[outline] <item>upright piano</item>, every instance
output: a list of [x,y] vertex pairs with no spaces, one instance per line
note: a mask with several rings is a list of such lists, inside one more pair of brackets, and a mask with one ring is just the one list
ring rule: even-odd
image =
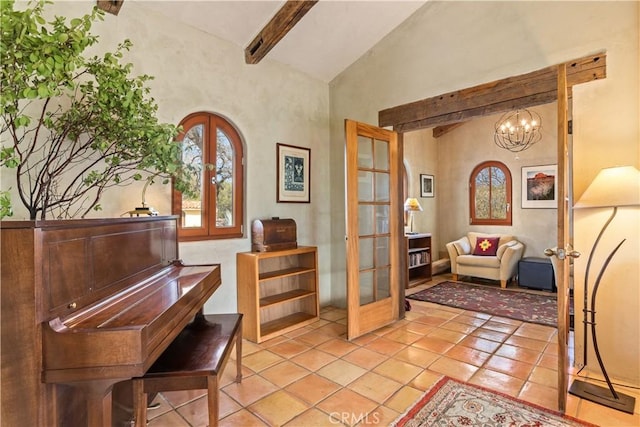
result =
[[3,221],[1,225],[1,414],[2,424],[9,426],[112,426],[112,389],[114,384],[143,375],[153,363],[197,313],[221,283],[220,265],[184,265],[178,258],[177,217],[135,217],[103,220]]

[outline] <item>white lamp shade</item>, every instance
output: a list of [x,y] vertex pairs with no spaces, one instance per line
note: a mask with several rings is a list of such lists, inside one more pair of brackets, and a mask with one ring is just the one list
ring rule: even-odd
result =
[[634,166],[623,166],[602,169],[582,195],[574,207],[575,208],[617,207],[626,206],[635,206],[640,205],[640,172]]
[[415,198],[407,198],[404,204],[404,209],[407,211],[422,211],[423,209],[420,204],[418,200]]

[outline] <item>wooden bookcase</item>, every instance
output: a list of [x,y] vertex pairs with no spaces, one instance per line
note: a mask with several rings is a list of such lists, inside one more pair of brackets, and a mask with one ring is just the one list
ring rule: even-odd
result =
[[407,256],[408,278],[406,287],[409,288],[428,281],[432,278],[431,236],[430,233],[422,233],[418,234],[405,235]]
[[306,246],[293,249],[269,252],[247,252],[237,253],[237,275],[238,311],[244,315],[243,324],[243,336],[252,341],[258,343],[313,322],[319,319],[317,247]]

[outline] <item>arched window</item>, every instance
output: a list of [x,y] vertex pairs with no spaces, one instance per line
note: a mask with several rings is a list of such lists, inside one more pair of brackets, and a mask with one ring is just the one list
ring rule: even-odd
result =
[[512,181],[510,172],[506,165],[500,162],[494,161],[488,161],[480,164],[475,167],[470,176],[469,189],[470,187],[470,224],[475,225],[512,225]]
[[180,216],[178,235],[181,240],[199,240],[241,237],[243,233],[243,148],[241,139],[237,131],[226,119],[214,114],[199,111],[190,115],[181,121],[182,131],[178,138],[183,144],[183,162],[188,162],[196,172],[192,179],[191,191],[183,193],[173,189],[173,213]]

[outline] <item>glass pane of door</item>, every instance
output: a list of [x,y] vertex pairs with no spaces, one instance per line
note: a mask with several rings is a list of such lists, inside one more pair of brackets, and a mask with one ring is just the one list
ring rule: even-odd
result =
[[358,199],[361,201],[373,201],[374,187],[374,183],[373,178],[374,176],[372,172],[364,171],[360,170],[358,173]]
[[379,205],[375,206],[376,218],[376,234],[390,234],[389,223],[389,205]]
[[377,294],[379,299],[387,298],[391,297],[389,292],[391,284],[390,283],[390,268],[378,268],[376,276],[377,283],[376,288]]
[[375,156],[374,160],[375,168],[381,170],[389,170],[389,161],[388,144],[386,141],[376,140],[374,144],[375,150]]
[[373,167],[373,147],[371,138],[359,136],[358,139],[358,148],[357,163],[359,168],[369,168],[369,169]]
[[389,172],[375,172],[375,200],[382,202],[389,202],[390,191],[389,180]]
[[361,238],[359,244],[360,244],[359,261],[360,259],[359,266],[360,270],[362,271],[374,268],[374,238]]
[[[389,231],[390,185],[389,155],[387,142],[359,136],[358,141],[358,193],[360,266],[360,305],[369,304],[390,297],[389,266],[390,262],[389,251]],[[375,211],[375,228],[371,222]]]
[[361,205],[358,207],[359,211],[358,216],[359,220],[358,224],[359,228],[359,236],[368,235],[372,235],[374,232],[374,222],[379,228],[377,217],[374,220],[374,210],[372,205]]
[[374,287],[373,283],[374,279],[374,271],[365,271],[360,273],[360,306],[365,305],[371,303],[375,301],[374,292]]

